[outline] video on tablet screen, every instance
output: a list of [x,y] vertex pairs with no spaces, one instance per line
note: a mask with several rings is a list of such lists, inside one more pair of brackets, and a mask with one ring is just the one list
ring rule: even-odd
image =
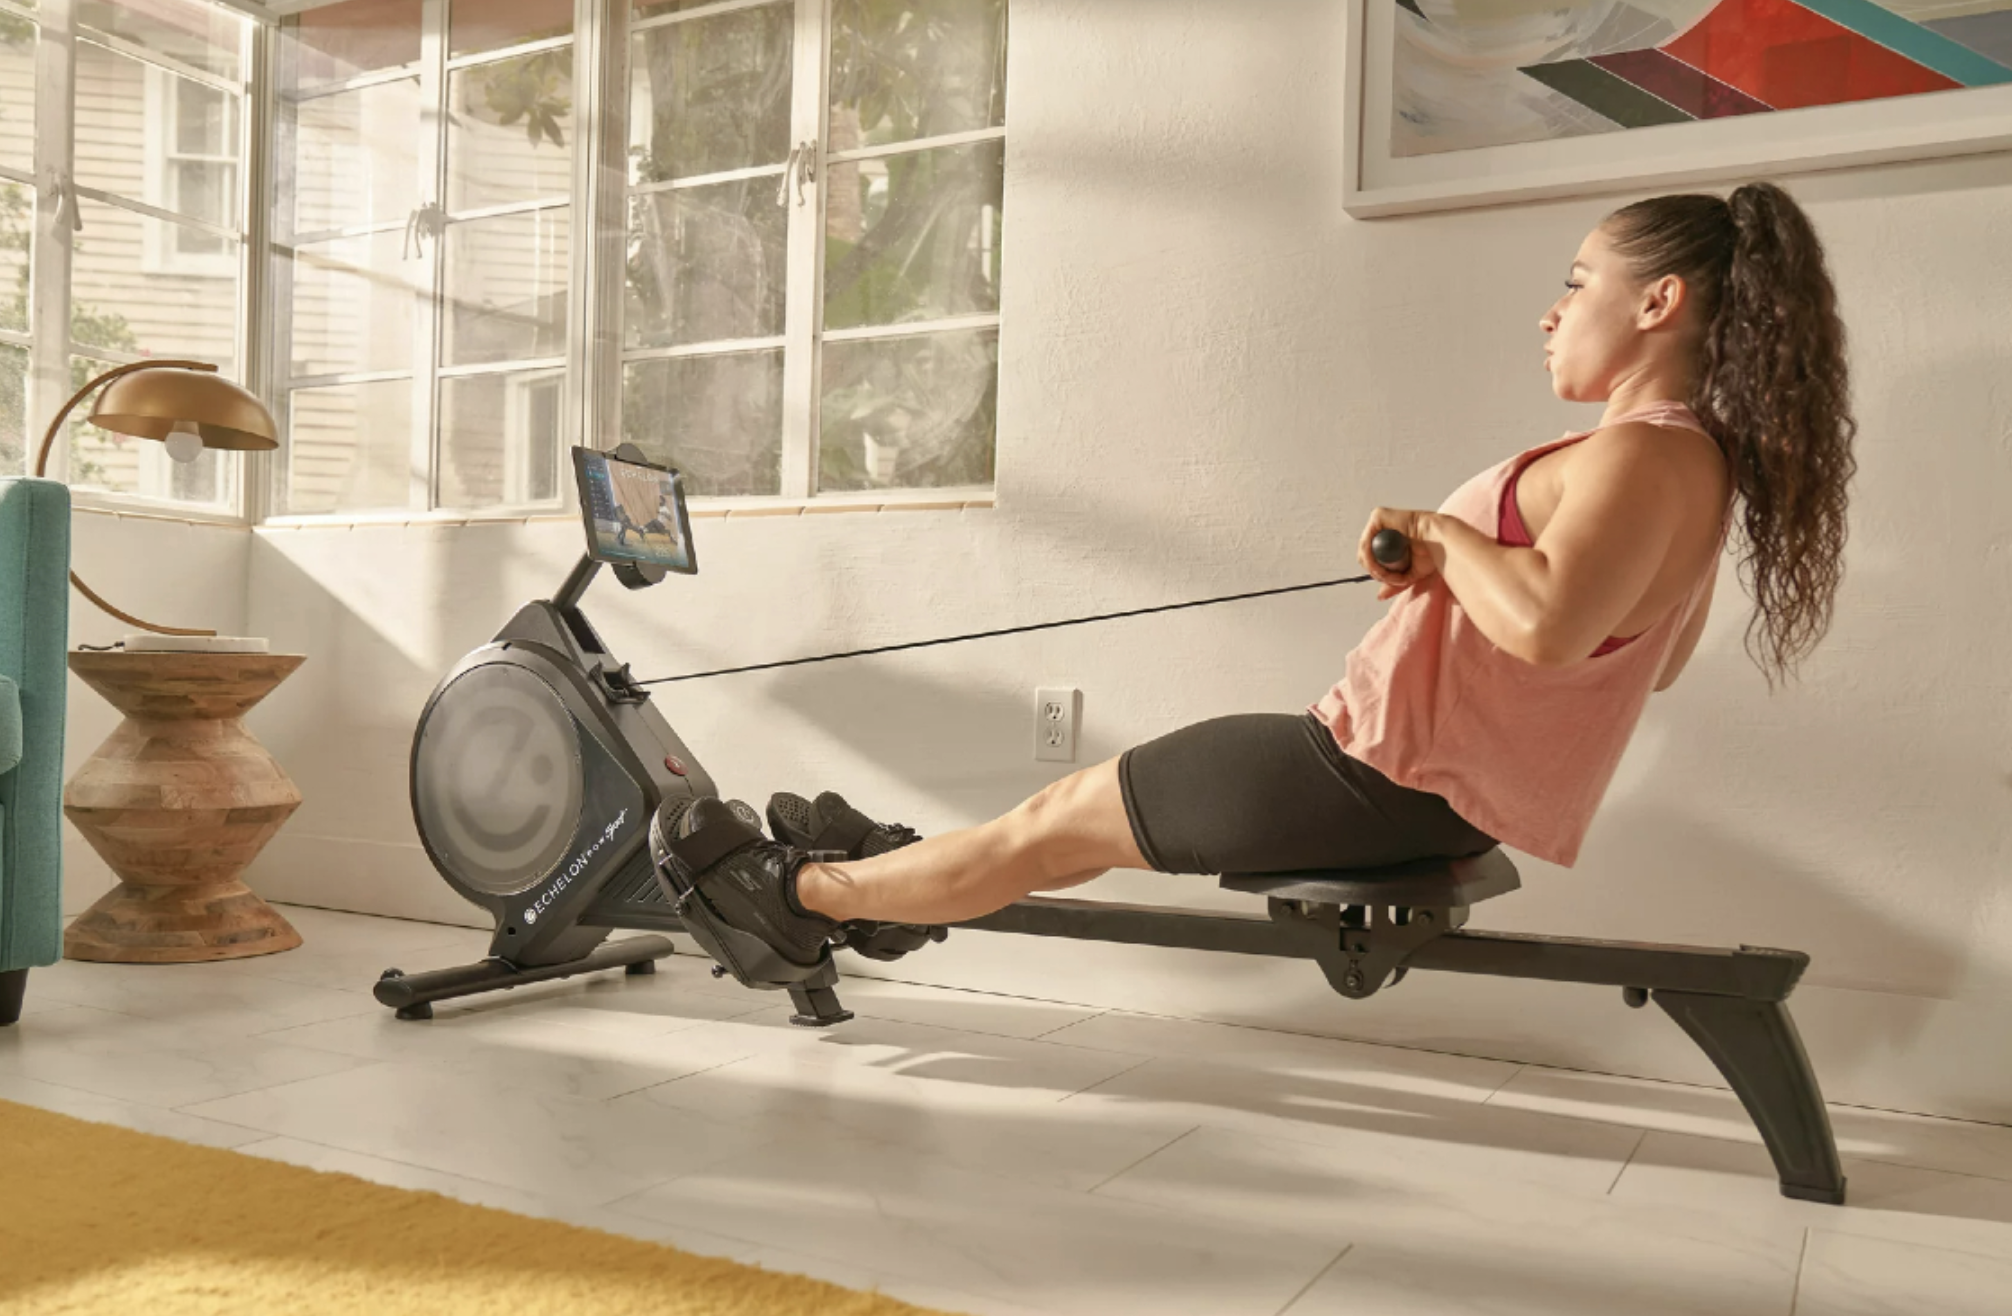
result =
[[574,455],[590,555],[604,562],[633,562],[658,566],[670,571],[692,574],[697,571],[682,483],[676,471],[616,459],[606,453],[575,447]]

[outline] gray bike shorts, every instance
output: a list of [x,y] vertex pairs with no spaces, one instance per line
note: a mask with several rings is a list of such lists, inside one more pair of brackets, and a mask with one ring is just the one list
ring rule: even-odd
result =
[[1308,714],[1240,714],[1195,723],[1126,751],[1119,760],[1120,785],[1133,833],[1144,858],[1157,871],[1188,874],[1257,873],[1386,865],[1413,859],[1466,857],[1490,850],[1497,841],[1462,819],[1441,796],[1401,786],[1340,749],[1328,728]]

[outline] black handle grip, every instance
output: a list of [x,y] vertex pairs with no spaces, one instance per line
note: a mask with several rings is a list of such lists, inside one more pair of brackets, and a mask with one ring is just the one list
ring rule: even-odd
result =
[[1371,554],[1379,564],[1393,571],[1404,572],[1409,570],[1411,559],[1411,550],[1408,538],[1401,532],[1387,528],[1376,533],[1371,539]]

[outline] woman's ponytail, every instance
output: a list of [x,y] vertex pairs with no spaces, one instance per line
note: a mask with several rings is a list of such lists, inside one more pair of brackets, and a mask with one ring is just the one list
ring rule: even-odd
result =
[[1707,195],[1654,198],[1617,212],[1607,220],[1610,239],[1642,282],[1674,273],[1685,280],[1704,326],[1691,408],[1724,451],[1742,507],[1742,577],[1757,607],[1748,629],[1748,648],[1770,680],[1788,675],[1826,633],[1843,571],[1848,483],[1855,472],[1845,335],[1823,249],[1805,213],[1783,189],[1765,182],[1741,186],[1725,201]]

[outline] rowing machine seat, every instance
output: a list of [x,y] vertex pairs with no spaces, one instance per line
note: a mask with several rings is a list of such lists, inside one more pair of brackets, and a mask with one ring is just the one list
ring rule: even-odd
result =
[[1339,868],[1264,874],[1225,874],[1219,882],[1223,889],[1292,901],[1345,906],[1383,906],[1432,909],[1461,908],[1520,888],[1520,878],[1512,862],[1497,848],[1466,858],[1421,860],[1369,868]]

